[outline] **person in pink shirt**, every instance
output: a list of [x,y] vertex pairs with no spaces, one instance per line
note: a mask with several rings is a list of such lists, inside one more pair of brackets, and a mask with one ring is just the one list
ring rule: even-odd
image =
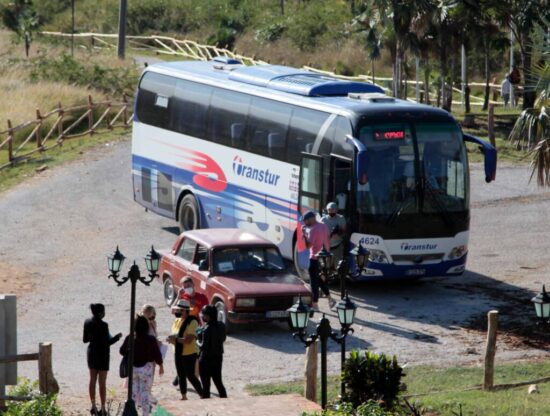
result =
[[310,281],[313,297],[313,309],[318,310],[319,288],[324,293],[328,300],[330,308],[333,308],[336,303],[334,299],[330,296],[330,292],[326,282],[321,279],[319,275],[319,262],[316,255],[323,247],[327,250],[330,250],[330,233],[328,227],[323,222],[318,222],[314,211],[308,211],[303,215],[303,219],[305,226],[303,236],[306,246],[310,252],[310,258],[309,269]]

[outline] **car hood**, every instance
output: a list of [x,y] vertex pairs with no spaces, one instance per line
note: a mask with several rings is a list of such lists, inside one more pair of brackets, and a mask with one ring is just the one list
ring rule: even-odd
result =
[[257,273],[244,275],[220,275],[213,277],[218,283],[224,286],[237,296],[246,295],[267,295],[274,296],[282,294],[288,294],[299,295],[297,294],[309,295],[309,291],[302,280],[289,273],[267,273]]

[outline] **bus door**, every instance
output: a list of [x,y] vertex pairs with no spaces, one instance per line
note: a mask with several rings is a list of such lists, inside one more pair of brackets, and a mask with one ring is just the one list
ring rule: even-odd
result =
[[328,194],[330,202],[335,202],[338,206],[338,213],[342,215],[347,219],[350,215],[351,209],[350,188],[351,190],[351,173],[352,165],[351,160],[331,155],[330,185],[330,189]]
[[298,211],[300,216],[310,210],[320,214],[323,202],[322,191],[323,158],[321,156],[303,153],[300,169],[299,191],[298,206]]

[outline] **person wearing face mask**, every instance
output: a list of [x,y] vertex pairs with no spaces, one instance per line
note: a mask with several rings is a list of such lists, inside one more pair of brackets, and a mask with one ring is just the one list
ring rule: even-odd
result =
[[333,265],[336,266],[339,261],[343,259],[343,250],[344,246],[343,241],[343,237],[346,231],[346,220],[343,215],[338,214],[338,205],[334,202],[329,202],[326,207],[327,214],[322,217],[321,220],[328,228],[330,232],[330,251],[333,253],[334,257]]
[[203,397],[203,391],[202,386],[195,374],[195,369],[197,357],[199,351],[196,343],[197,335],[198,321],[196,317],[190,315],[190,305],[188,301],[184,300],[180,300],[172,308],[172,313],[176,316],[171,329],[171,333],[167,338],[167,343],[174,345],[175,355],[175,363],[177,374],[177,379],[181,396],[181,400],[187,400],[187,379],[190,382],[199,396]]
[[195,317],[201,323],[200,313],[203,307],[209,304],[207,297],[203,293],[198,293],[195,289],[193,280],[191,276],[186,276],[181,279],[181,287],[178,298],[185,301],[189,302],[190,306],[190,315]]

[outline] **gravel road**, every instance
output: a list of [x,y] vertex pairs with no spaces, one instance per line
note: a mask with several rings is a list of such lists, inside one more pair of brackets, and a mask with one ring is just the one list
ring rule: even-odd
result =
[[[108,277],[106,257],[118,245],[129,260],[135,259],[144,270],[143,257],[153,243],[157,249],[172,246],[177,230],[174,222],[145,211],[133,201],[130,172],[130,141],[125,139],[85,153],[80,160],[44,172],[0,196],[1,228],[0,265],[4,271],[0,291],[18,293],[18,353],[36,352],[39,341],[53,341],[54,372],[61,387],[61,399],[71,414],[85,414],[87,389],[86,347],[82,342],[82,323],[89,315],[88,305],[93,302],[105,303],[111,332],[128,332],[130,285],[119,287]],[[482,361],[485,334],[477,330],[485,325],[483,318],[488,310],[496,308],[512,320],[512,311],[529,316],[533,314],[529,299],[542,283],[549,283],[548,245],[545,241],[550,233],[550,192],[528,184],[530,169],[526,166],[499,166],[496,183],[484,184],[482,166],[472,167],[472,215],[468,270],[462,277],[429,279],[409,284],[356,284],[351,289],[354,301],[360,306],[355,332],[349,339],[347,348],[364,348],[397,355],[401,363],[447,365]],[[224,364],[224,378],[230,395],[241,395],[245,384],[252,382],[282,381],[300,377],[303,372],[303,345],[292,339],[286,326],[273,324],[241,329],[227,340]],[[171,321],[168,308],[164,306],[161,285],[153,283],[150,287],[137,286],[137,305],[148,303],[155,305],[161,334],[167,334]],[[545,355],[546,348],[533,349],[513,340],[499,343],[498,361]],[[175,374],[173,359],[168,357],[165,377],[156,381],[154,391],[159,399],[179,397],[170,382]],[[329,345],[329,370],[334,373],[340,368],[338,346]],[[108,380],[109,388],[119,396],[125,392],[114,370]],[[37,378],[36,363],[20,363],[20,375]],[[117,371],[119,361],[117,348],[112,349],[111,368]],[[325,310],[332,322],[337,323],[335,313]]]

